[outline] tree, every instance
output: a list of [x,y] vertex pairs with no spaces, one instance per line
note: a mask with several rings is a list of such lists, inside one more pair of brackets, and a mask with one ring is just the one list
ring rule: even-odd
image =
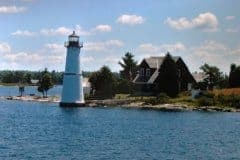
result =
[[219,87],[219,86],[222,81],[224,77],[223,78],[223,74],[224,73],[220,72],[219,68],[218,68],[215,66],[211,66],[205,63],[205,64],[200,67],[200,68],[206,76],[205,80],[204,78],[204,83],[209,90],[211,90],[215,87]]
[[137,71],[137,61],[136,61],[133,59],[134,55],[129,52],[127,52],[123,58],[122,56],[122,63],[120,60],[119,65],[124,69],[120,71],[120,79],[118,79],[117,86],[117,92],[120,93],[126,93],[128,94],[133,92],[133,88],[134,88],[133,84],[133,80],[136,75]]
[[179,88],[178,83],[179,83],[178,72],[177,66],[175,62],[172,58],[172,57],[168,52],[163,62],[160,69],[159,70],[159,75],[157,81],[156,89],[157,93],[166,93],[168,96],[173,97],[177,96],[178,92],[179,92]]
[[23,79],[23,83],[31,84],[31,74],[29,73],[25,73]]
[[124,70],[120,71],[120,77],[123,79],[125,79],[129,81],[132,81],[135,76],[136,76],[137,68],[137,61],[136,61],[133,59],[134,55],[129,52],[127,52],[124,57],[122,57],[123,64],[122,62],[119,62],[119,64],[123,69]]
[[25,88],[22,84],[20,87],[19,85],[19,91],[21,98],[25,90]]
[[240,66],[238,66],[235,64],[231,64],[229,78],[229,87],[232,88],[240,87]]
[[50,74],[47,70],[46,68],[42,73],[42,75],[39,80],[38,87],[38,91],[41,92],[42,92],[43,96],[43,97],[47,97],[48,96],[47,93],[49,89],[53,87],[53,85],[52,78]]
[[101,98],[99,99],[106,98],[112,98],[115,94],[116,79],[112,72],[111,71],[107,66],[103,66],[99,71],[92,73],[89,79],[89,81],[91,84],[92,89],[91,90],[91,94],[96,98]]

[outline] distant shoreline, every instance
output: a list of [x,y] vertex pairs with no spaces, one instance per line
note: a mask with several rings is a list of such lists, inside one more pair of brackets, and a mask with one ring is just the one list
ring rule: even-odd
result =
[[[114,107],[129,108],[133,108],[147,110],[153,110],[178,112],[181,111],[196,111],[217,112],[240,112],[240,109],[222,107],[214,106],[194,106],[178,103],[168,104],[167,102],[166,104],[150,105],[140,101],[136,102],[126,99],[107,99],[105,100],[86,100],[86,107]],[[21,101],[38,102],[53,103],[57,103],[61,102],[59,97],[51,96],[47,97],[49,98],[43,98],[39,96],[21,96],[23,97],[15,96],[1,96],[0,99],[10,100]]]

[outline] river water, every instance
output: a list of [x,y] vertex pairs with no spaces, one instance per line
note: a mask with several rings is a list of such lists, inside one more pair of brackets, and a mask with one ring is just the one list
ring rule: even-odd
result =
[[240,159],[240,113],[202,112],[166,112],[135,109],[113,108],[60,108],[58,104],[52,103],[23,102],[17,101],[0,100],[0,159],[80,159],[85,159],[89,160],[96,159],[188,159],[208,159],[212,160],[227,159]]

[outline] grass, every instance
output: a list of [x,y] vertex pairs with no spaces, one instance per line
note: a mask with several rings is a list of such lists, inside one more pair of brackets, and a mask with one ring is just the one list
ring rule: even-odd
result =
[[190,107],[214,106],[221,108],[240,108],[240,88],[236,88],[234,89],[228,89],[216,90],[209,92],[205,92],[196,99],[193,99],[190,94],[186,92],[180,93],[178,97],[174,98],[159,97],[147,96],[132,96],[128,94],[117,94],[114,99],[123,99],[130,100],[134,102],[143,102],[147,104],[155,105],[167,103],[170,104],[179,104],[186,105]]
[[172,98],[170,99],[169,102],[174,104],[175,102],[175,104],[178,103],[190,106],[196,106],[197,104],[196,105],[196,100],[193,99],[189,96],[178,96],[180,97]]
[[211,92],[215,95],[240,95],[240,88],[230,88],[228,89],[216,89]]

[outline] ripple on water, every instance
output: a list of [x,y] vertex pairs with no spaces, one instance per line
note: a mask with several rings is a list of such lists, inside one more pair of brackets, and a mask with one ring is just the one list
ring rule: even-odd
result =
[[53,104],[28,102],[6,101],[0,101],[0,159],[79,159],[232,159],[236,159],[240,157],[240,152],[239,148],[240,140],[239,136],[240,134],[240,118],[239,113],[223,113],[185,112],[164,112],[145,110],[114,108],[107,108],[103,109],[97,108],[61,108]]

